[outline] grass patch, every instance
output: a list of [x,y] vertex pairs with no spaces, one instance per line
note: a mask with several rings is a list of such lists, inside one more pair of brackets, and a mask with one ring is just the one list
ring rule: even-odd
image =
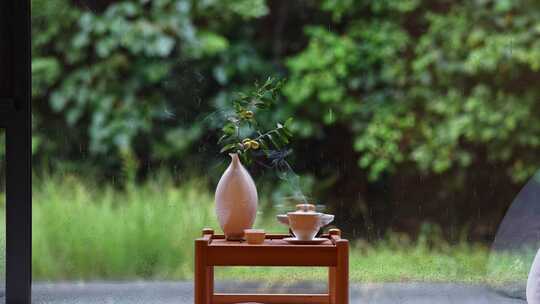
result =
[[[510,283],[525,284],[532,259],[531,255],[515,255],[493,254],[485,246],[460,244],[443,249],[433,249],[418,243],[398,248],[383,241],[378,244],[369,246],[353,247],[350,252],[350,280],[355,282],[450,282],[472,284],[504,285]],[[282,268],[260,267],[238,267],[232,268],[220,269],[215,276],[220,279],[251,280],[257,279],[285,284],[291,284],[300,280],[317,281],[325,281],[327,277],[326,269],[320,268],[305,268],[295,267],[293,271],[288,271]]]
[[[71,175],[36,178],[33,190],[33,272],[35,280],[86,280],[105,279],[120,280],[145,279],[190,280],[193,274],[193,239],[199,236],[202,227],[211,227],[219,231],[213,208],[213,196],[204,182],[194,179],[184,182],[179,186],[166,177],[157,177],[141,185],[131,185],[121,191],[110,185],[104,187]],[[415,281],[481,283],[502,283],[510,281],[524,281],[529,265],[519,262],[515,256],[493,257],[485,247],[463,243],[454,246],[438,241],[437,246],[432,246],[437,235],[425,235],[416,242],[404,241],[396,235],[392,235],[387,239],[376,244],[353,242],[351,250],[350,273],[352,282],[394,282]],[[218,269],[217,279],[278,281],[285,284],[303,280],[326,280],[326,270],[321,268],[295,268],[293,272],[282,268],[248,267]],[[286,232],[285,228],[275,222],[271,213],[258,217],[257,226],[272,232]]]

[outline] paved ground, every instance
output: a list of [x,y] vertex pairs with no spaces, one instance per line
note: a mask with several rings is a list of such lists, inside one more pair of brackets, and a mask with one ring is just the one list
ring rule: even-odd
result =
[[[33,285],[33,303],[54,304],[165,304],[193,304],[192,283],[182,282],[133,282],[131,283],[57,283],[53,284],[41,283]],[[351,286],[351,303],[376,304],[526,304],[525,300],[512,298],[498,293],[486,287],[457,285],[453,284],[395,283],[397,284],[364,284]],[[321,284],[307,283],[296,286],[281,287],[277,286],[270,287],[255,283],[249,284],[222,283],[217,285],[217,290],[225,292],[271,292],[275,293],[292,292],[298,293],[307,292],[315,293],[325,291],[325,286]]]

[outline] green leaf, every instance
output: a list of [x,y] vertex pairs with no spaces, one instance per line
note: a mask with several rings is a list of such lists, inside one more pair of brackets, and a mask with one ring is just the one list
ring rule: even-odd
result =
[[267,137],[278,150],[279,148],[280,150],[281,146],[274,138],[271,134],[268,134],[266,135]]
[[220,151],[220,153],[234,149],[237,145],[236,143],[230,143],[232,144],[228,144],[223,147]]
[[288,144],[289,142],[287,135],[284,133],[284,129],[280,128],[279,130],[278,128],[276,133],[277,133],[280,139],[283,143]]
[[281,131],[282,132],[289,138],[292,138],[293,136],[293,134],[286,128],[282,128]]
[[223,135],[219,138],[219,139],[217,143],[219,144],[225,140],[229,135],[225,134]]
[[259,141],[260,144],[262,149],[266,156],[269,156],[269,152],[270,150],[267,144],[265,139],[264,138],[260,138]]
[[50,102],[51,107],[55,112],[59,112],[64,109],[64,108],[68,102],[68,99],[63,95],[59,92],[56,92],[51,95]]
[[227,123],[222,129],[223,132],[227,135],[233,135],[235,132],[236,131],[236,127],[231,123]]
[[286,128],[290,128],[292,124],[293,120],[293,119],[294,118],[290,117],[285,121],[284,126]]

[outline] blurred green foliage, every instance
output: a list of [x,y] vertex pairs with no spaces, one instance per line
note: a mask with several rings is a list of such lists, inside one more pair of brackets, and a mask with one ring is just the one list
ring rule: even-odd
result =
[[466,167],[486,156],[491,163],[504,163],[514,180],[522,181],[531,176],[538,167],[540,140],[540,113],[539,90],[532,83],[538,80],[540,45],[538,41],[540,34],[540,5],[531,1],[470,1],[462,4],[440,3],[427,4],[420,1],[372,1],[326,1],[322,8],[332,13],[333,19],[342,29],[338,32],[329,31],[327,26],[309,27],[306,33],[311,40],[306,48],[287,61],[290,73],[289,96],[298,109],[317,102],[319,109],[330,108],[334,116],[330,119],[322,111],[311,123],[315,125],[331,124],[340,119],[350,127],[354,137],[354,149],[360,153],[359,165],[369,170],[371,178],[376,179],[382,172],[395,170],[399,165],[412,162],[421,171],[443,173],[454,167]]
[[[103,170],[112,164],[120,162],[124,155],[143,154],[153,161],[165,160],[173,155],[178,156],[201,136],[201,125],[194,120],[199,114],[199,108],[191,103],[188,90],[198,73],[188,74],[182,68],[209,64],[216,55],[228,48],[228,41],[216,29],[241,17],[249,19],[266,13],[266,6],[260,1],[207,1],[203,3],[184,1],[124,1],[108,5],[102,9],[77,6],[69,1],[55,1],[33,1],[33,95],[36,106],[34,135],[41,139],[39,152],[68,158],[84,156],[91,159],[100,158],[106,161]],[[196,20],[207,20],[205,28],[196,28]],[[186,113],[193,117],[184,120]]]
[[[219,232],[219,225],[214,214],[211,193],[204,191],[206,181],[187,179],[178,187],[170,176],[161,171],[142,184],[130,184],[126,191],[119,191],[112,184],[101,187],[96,186],[94,179],[70,174],[38,177],[34,178],[32,230],[32,270],[34,280],[137,280],[144,279],[167,280],[191,280],[193,276],[193,239],[200,235],[201,229],[211,227]],[[456,244],[450,244],[443,239],[440,230],[435,226],[424,224],[416,241],[403,234],[389,232],[384,238],[373,244],[360,240],[351,243],[350,278],[352,282],[448,282],[524,286],[530,265],[531,257],[516,252],[496,254],[484,246],[467,243],[465,239]],[[218,279],[290,283],[307,280],[314,281],[325,281],[328,275],[325,268],[297,268],[263,267],[221,267],[216,273]],[[275,212],[264,212],[257,216],[256,227],[264,227],[268,233],[285,233],[287,228],[275,221]],[[0,207],[0,253],[3,252],[5,229],[5,209]],[[0,275],[4,274],[4,263],[0,263]],[[263,203],[268,199],[260,198]]]
[[146,163],[162,163],[182,158],[186,164],[198,154],[218,155],[215,145],[217,118],[206,123],[234,92],[270,75],[280,75],[289,78],[284,90],[286,103],[272,115],[282,119],[292,115],[296,118],[293,127],[308,143],[320,143],[338,126],[345,129],[343,142],[352,144],[339,148],[350,150],[357,155],[358,170],[365,170],[373,181],[386,172],[391,174],[403,166],[414,166],[419,172],[440,174],[455,168],[469,168],[479,161],[500,165],[515,181],[520,182],[531,176],[540,163],[540,87],[533,85],[540,80],[540,4],[534,1],[480,0],[462,2],[409,0],[403,1],[328,0],[287,3],[260,0],[222,1],[155,0],[99,1],[93,7],[79,1],[59,0],[49,1],[33,0],[33,57],[34,143],[36,156],[51,159],[100,161],[102,170],[120,164],[126,155]]

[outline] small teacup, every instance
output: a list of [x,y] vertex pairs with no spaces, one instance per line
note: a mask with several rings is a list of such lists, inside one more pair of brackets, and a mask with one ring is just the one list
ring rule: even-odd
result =
[[245,238],[248,244],[263,244],[265,239],[265,231],[262,229],[245,229],[244,232]]

